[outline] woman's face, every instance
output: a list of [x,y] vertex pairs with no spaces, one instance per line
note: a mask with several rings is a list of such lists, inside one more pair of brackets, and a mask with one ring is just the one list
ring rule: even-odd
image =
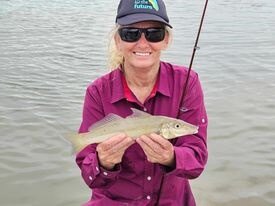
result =
[[[163,41],[157,42],[151,42],[147,41],[143,32],[140,39],[134,42],[127,42],[122,40],[119,35],[115,36],[116,45],[118,49],[122,54],[124,57],[125,62],[124,63],[125,68],[129,68],[127,67],[134,68],[149,69],[155,66],[158,66],[159,64],[160,59],[161,51],[162,50],[166,48],[168,44],[168,32],[165,32],[165,36]],[[129,27],[140,28],[157,28],[162,26],[162,24],[157,22],[153,22],[147,21],[149,22],[141,22],[130,25],[129,26]]]

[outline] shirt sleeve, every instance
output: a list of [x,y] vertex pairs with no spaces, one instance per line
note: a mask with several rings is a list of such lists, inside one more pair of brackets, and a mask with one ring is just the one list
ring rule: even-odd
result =
[[173,141],[175,154],[175,167],[166,174],[171,174],[186,178],[191,179],[198,177],[203,171],[207,161],[208,156],[207,145],[207,132],[208,120],[204,102],[204,98],[203,93],[199,79],[196,73],[195,76],[191,79],[189,88],[187,86],[187,92],[183,104],[180,109],[179,119],[181,119],[187,122],[198,126],[199,128],[197,134],[184,136],[176,139]]
[[[102,189],[110,186],[116,181],[117,177],[121,170],[119,166],[113,171],[108,171],[101,167],[99,163],[97,154],[96,149],[97,144],[91,144],[86,147],[82,150],[76,155],[76,162],[80,169],[82,177],[87,185],[91,188],[98,188]],[[79,129],[79,133],[88,132],[90,126],[104,117],[104,114],[100,98],[99,92],[95,86],[92,85],[87,88],[85,97],[84,101],[82,122]]]

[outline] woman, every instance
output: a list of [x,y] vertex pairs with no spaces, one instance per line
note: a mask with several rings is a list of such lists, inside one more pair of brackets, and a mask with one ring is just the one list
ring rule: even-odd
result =
[[83,179],[92,190],[92,197],[86,205],[136,205],[140,206],[149,205],[174,205],[195,206],[195,201],[188,180],[198,177],[204,169],[207,159],[207,148],[206,144],[207,128],[207,116],[204,104],[203,95],[198,76],[193,70],[190,74],[186,95],[182,101],[183,88],[187,77],[187,68],[160,61],[161,51],[167,48],[171,34],[169,21],[163,0],[151,1],[121,0],[118,7],[116,20],[117,29],[114,36],[115,48],[115,59],[118,67],[109,73],[97,79],[87,88],[83,111],[83,120],[80,127],[79,132],[87,132],[90,126],[112,112],[125,118],[131,114],[131,108],[142,110],[153,115],[163,115],[184,120],[199,127],[199,133],[177,138],[171,141],[166,140],[157,134],[143,135],[135,140],[123,134],[113,136],[101,143],[89,145],[77,154],[76,161],[81,170]]

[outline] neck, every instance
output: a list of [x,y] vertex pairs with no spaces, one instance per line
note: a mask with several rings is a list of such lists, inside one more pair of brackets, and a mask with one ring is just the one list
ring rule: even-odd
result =
[[133,87],[141,87],[139,88],[146,87],[153,87],[153,86],[155,83],[158,75],[159,69],[160,64],[159,63],[150,68],[136,68],[129,66],[131,65],[124,64],[124,66],[123,68],[125,76],[128,86]]

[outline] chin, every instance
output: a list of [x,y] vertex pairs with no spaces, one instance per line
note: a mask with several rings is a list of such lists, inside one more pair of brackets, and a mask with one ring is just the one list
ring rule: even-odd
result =
[[155,64],[151,63],[142,62],[134,65],[136,68],[148,68],[153,67],[153,65]]
[[139,59],[135,61],[134,60],[133,65],[136,67],[142,67],[140,68],[149,67],[153,67],[156,63],[156,61],[153,61],[150,59],[151,60],[147,59]]

